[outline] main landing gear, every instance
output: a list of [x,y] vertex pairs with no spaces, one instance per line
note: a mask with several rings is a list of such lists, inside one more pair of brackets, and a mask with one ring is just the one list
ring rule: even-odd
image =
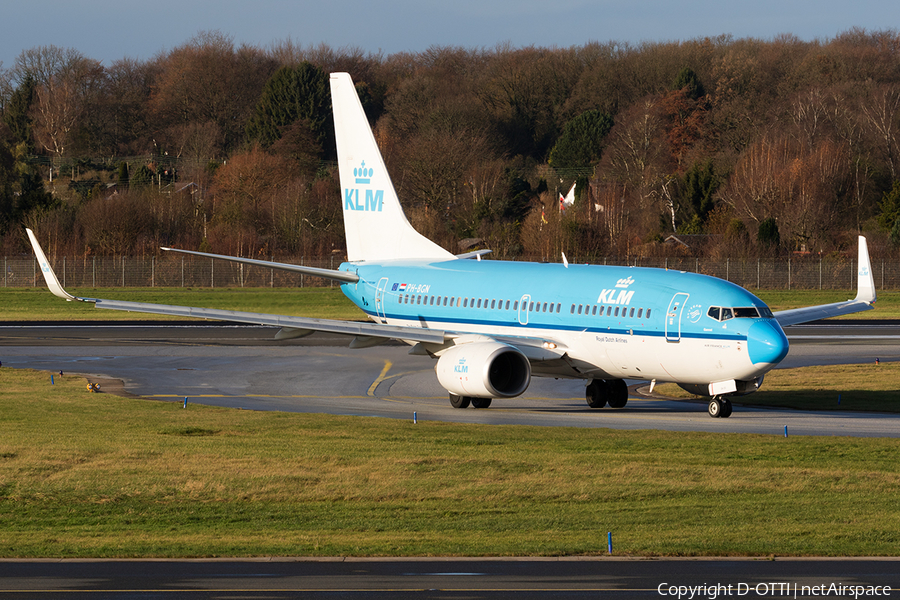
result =
[[471,404],[473,408],[480,409],[487,408],[491,405],[492,399],[490,398],[484,398],[461,396],[452,393],[449,395],[451,407],[461,409],[467,408]]
[[732,415],[732,403],[727,398],[721,397],[715,397],[710,400],[708,407],[708,412],[711,417],[716,418],[726,418]]
[[628,396],[628,388],[626,383],[622,379],[604,380],[594,379],[586,386],[586,401],[591,408],[602,408],[608,404],[610,408],[622,408],[627,404]]

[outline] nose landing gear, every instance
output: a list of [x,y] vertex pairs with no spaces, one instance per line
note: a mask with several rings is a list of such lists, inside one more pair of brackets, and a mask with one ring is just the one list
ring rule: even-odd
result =
[[732,404],[727,398],[721,397],[713,397],[709,403],[708,410],[710,417],[717,418],[728,418],[732,413]]

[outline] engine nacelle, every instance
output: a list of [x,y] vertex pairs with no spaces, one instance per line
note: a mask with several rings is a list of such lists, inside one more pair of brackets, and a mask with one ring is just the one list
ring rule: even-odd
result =
[[449,392],[461,396],[489,398],[518,396],[526,390],[530,382],[531,372],[529,360],[520,351],[509,345],[496,342],[474,342],[451,348],[441,355],[435,367],[439,383]]

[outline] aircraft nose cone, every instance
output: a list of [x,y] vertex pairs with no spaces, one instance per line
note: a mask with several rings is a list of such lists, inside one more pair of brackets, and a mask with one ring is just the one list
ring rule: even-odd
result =
[[764,363],[776,364],[783,360],[789,350],[789,343],[780,325],[773,319],[757,321],[749,328],[747,344],[749,357],[753,364]]

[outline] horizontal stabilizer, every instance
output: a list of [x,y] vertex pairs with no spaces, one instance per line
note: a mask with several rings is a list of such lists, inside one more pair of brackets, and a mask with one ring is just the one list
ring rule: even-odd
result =
[[254,259],[193,251],[162,247],[161,249],[165,251],[177,252],[206,258],[222,260],[244,264],[292,272],[339,281],[343,283],[356,283],[359,279],[357,275],[348,272],[297,265]]

